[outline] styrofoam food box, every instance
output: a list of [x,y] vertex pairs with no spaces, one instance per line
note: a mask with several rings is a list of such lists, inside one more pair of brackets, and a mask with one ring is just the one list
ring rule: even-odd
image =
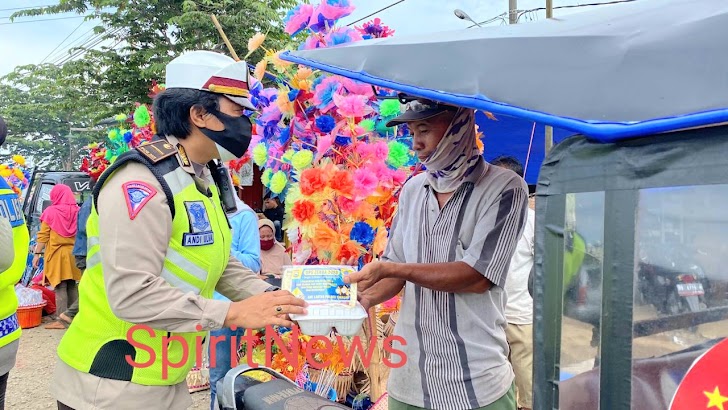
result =
[[311,336],[322,335],[320,336],[328,336],[334,327],[336,332],[344,336],[355,336],[360,330],[364,320],[368,317],[368,313],[358,301],[355,306],[351,307],[344,304],[311,304],[307,307],[308,313],[307,315],[290,314],[292,320],[297,322],[303,334]]

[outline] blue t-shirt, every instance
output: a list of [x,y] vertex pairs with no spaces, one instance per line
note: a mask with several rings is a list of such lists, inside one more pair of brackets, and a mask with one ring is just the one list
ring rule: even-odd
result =
[[[260,240],[257,215],[250,207],[238,201],[237,205],[240,211],[229,218],[232,229],[233,239],[231,252],[242,264],[256,273],[260,272],[261,267],[260,252]],[[213,298],[216,300],[229,301],[226,297],[215,291]]]

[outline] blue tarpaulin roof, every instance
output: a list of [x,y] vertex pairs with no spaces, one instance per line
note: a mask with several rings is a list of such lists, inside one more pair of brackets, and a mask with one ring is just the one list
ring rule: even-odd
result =
[[[545,125],[523,119],[501,115],[496,115],[496,121],[489,119],[482,112],[477,111],[476,120],[480,131],[484,133],[483,142],[485,147],[483,156],[488,161],[492,160],[501,155],[508,155],[516,158],[525,166],[525,179],[529,185],[537,184],[538,172],[545,155]],[[575,133],[563,129],[553,128],[553,140],[555,145]],[[534,137],[531,139],[532,132]]]
[[728,0],[640,0],[558,18],[531,23],[359,41],[340,46],[282,53],[281,58],[378,86],[398,90],[412,95],[515,117],[581,133],[593,139],[606,142],[728,121],[728,58],[725,41],[728,36]]

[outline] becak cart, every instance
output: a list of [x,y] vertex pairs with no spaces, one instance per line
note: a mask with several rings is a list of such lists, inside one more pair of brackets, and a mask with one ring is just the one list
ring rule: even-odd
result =
[[[536,258],[534,274],[534,409],[668,409],[695,360],[728,336],[728,273],[722,260],[727,253],[728,217],[728,122],[728,3],[709,0],[643,0],[604,7],[563,18],[525,24],[362,41],[339,47],[283,53],[282,59],[419,97],[525,119],[577,133],[559,144],[544,159],[537,188],[536,213]],[[728,374],[692,388],[691,408],[722,408],[728,400]],[[717,363],[714,370],[725,372],[725,363]]]

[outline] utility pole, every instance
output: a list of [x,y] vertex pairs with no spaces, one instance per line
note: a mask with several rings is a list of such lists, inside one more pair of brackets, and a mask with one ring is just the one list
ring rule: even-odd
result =
[[509,0],[509,24],[516,24],[517,22],[517,0]]
[[[553,128],[550,126],[545,126],[545,139],[544,144],[545,154],[548,154],[553,146]],[[546,0],[546,15],[547,19],[552,18],[553,16],[553,0]]]

